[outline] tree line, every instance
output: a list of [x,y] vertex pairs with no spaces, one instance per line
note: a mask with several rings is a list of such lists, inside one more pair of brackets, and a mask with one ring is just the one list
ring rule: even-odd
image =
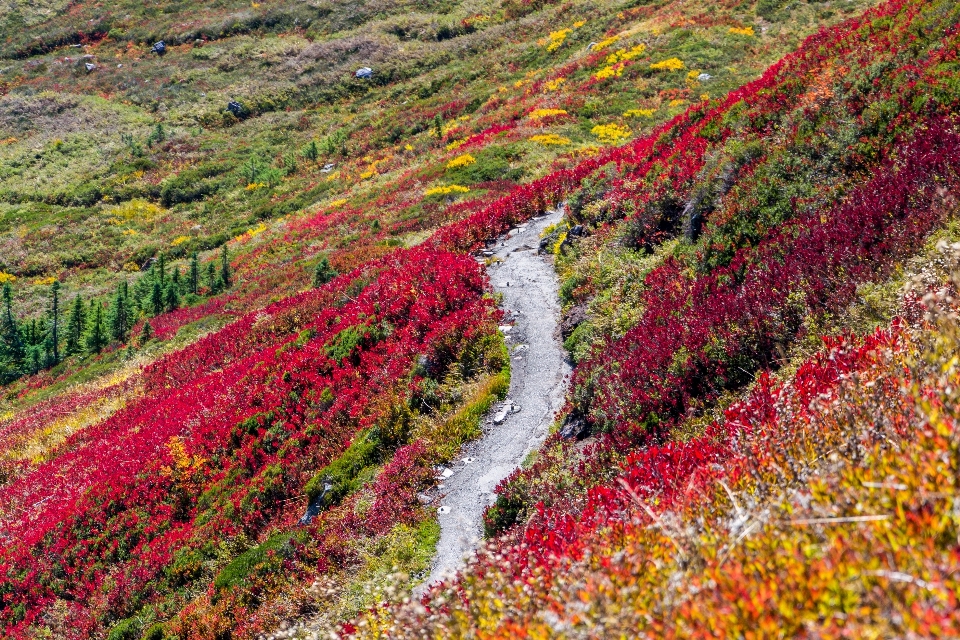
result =
[[210,261],[202,269],[197,254],[192,254],[185,273],[178,267],[169,269],[163,254],[156,258],[132,286],[126,281],[121,282],[111,300],[94,299],[87,302],[77,293],[64,314],[60,282],[54,281],[51,286],[46,311],[39,317],[25,321],[17,320],[10,283],[4,285],[0,302],[0,384],[7,384],[25,375],[30,375],[55,366],[65,358],[97,354],[112,344],[128,344],[137,322],[144,321],[136,338],[141,347],[152,338],[153,331],[148,319],[194,302],[202,295],[216,295],[232,286],[232,276],[227,248],[224,244],[219,261]]

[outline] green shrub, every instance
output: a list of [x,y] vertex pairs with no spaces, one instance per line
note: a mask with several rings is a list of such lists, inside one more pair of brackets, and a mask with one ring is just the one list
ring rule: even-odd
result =
[[107,640],[139,640],[141,636],[141,624],[137,618],[127,618],[117,623],[111,630],[107,637]]
[[[337,503],[359,486],[358,479],[363,469],[379,462],[383,452],[379,437],[372,430],[359,435],[344,453],[313,476],[304,489],[311,503],[320,496],[324,495],[322,507],[326,508]],[[328,484],[332,487],[324,494],[325,488]]]

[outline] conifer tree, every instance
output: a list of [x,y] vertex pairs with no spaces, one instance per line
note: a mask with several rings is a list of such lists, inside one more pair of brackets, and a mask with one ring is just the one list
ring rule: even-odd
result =
[[206,277],[208,289],[210,294],[215,294],[219,292],[219,281],[216,274],[216,270],[213,261],[207,263],[207,272]]
[[86,309],[80,296],[78,293],[71,308],[66,329],[66,342],[65,355],[70,356],[78,354],[82,351],[83,345],[83,337],[86,315]]
[[199,291],[199,277],[200,279],[198,256],[196,252],[192,252],[187,281],[187,291],[192,294],[196,295]]
[[123,282],[118,287],[112,304],[110,308],[107,321],[110,338],[115,341],[121,343],[125,342],[132,324],[133,317],[128,298],[128,290],[127,283]]
[[335,271],[331,266],[327,257],[323,256],[317,265],[314,272],[313,281],[313,286],[316,288],[322,286],[330,281],[339,274]]
[[153,336],[153,330],[151,325],[149,321],[145,321],[142,327],[140,335],[138,339],[139,344],[142,348]]
[[52,360],[51,366],[57,364],[60,360],[60,352],[59,348],[60,342],[60,326],[59,317],[60,313],[59,304],[59,298],[60,282],[55,280],[51,286],[50,322],[49,343],[48,353]]
[[164,254],[160,254],[157,260],[157,270],[155,276],[161,287],[161,289],[165,287],[166,283],[166,265],[165,258]]
[[178,266],[172,272],[172,283],[179,293],[181,288],[182,274]]
[[104,325],[103,312],[102,305],[95,301],[91,301],[91,308],[88,316],[89,320],[85,340],[85,346],[88,353],[100,353],[107,344],[107,334]]
[[222,282],[222,288],[227,290],[231,285],[231,273],[227,246],[225,243],[222,248],[221,259],[220,279]]
[[150,299],[150,308],[153,316],[161,314],[164,306],[163,293],[160,282],[158,281],[154,281]]
[[164,307],[167,312],[175,310],[179,307],[179,297],[176,285],[172,282],[167,285],[164,295]]
[[19,326],[13,314],[12,305],[12,289],[8,283],[3,286],[2,299],[2,308],[0,308],[0,383],[5,384],[14,380],[22,374],[23,361],[25,356],[23,340]]

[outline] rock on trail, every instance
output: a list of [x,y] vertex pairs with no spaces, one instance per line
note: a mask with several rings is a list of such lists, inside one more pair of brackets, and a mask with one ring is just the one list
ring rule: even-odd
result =
[[440,496],[438,514],[441,534],[430,575],[417,592],[435,582],[452,576],[463,564],[464,558],[475,550],[483,534],[483,512],[495,499],[495,487],[516,469],[527,455],[538,447],[547,436],[555,414],[562,406],[571,369],[559,337],[559,317],[558,282],[553,266],[536,251],[543,228],[562,220],[562,209],[526,222],[497,241],[496,247],[487,252],[503,261],[492,264],[488,271],[494,290],[503,295],[502,308],[507,313],[502,328],[511,356],[511,382],[507,399],[493,407],[483,426],[484,434],[481,439],[465,446],[458,457],[440,473]]

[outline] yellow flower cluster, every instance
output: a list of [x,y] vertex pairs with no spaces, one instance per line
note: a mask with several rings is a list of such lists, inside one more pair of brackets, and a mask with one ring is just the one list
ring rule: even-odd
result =
[[573,31],[571,28],[566,28],[557,31],[551,32],[548,37],[547,51],[552,52],[560,48],[569,34]]
[[615,35],[600,41],[594,44],[591,48],[594,52],[598,52],[620,40],[620,35]]
[[544,86],[549,91],[556,91],[566,82],[566,78],[560,77],[553,80],[546,82]]
[[267,183],[250,183],[244,188],[248,191],[252,191],[267,187]]
[[686,104],[686,100],[682,99],[674,99],[669,102],[669,106],[672,107],[677,107]]
[[732,34],[746,36],[755,36],[754,30],[752,26],[747,26],[745,27],[730,27],[728,32]]
[[40,286],[52,285],[57,279],[53,276],[49,276],[47,277],[34,279],[32,284]]
[[677,58],[670,58],[660,62],[651,64],[650,67],[653,70],[659,70],[676,71],[684,68],[684,63]]
[[654,109],[632,109],[623,113],[624,117],[646,117],[648,118],[653,116],[656,110]]
[[341,207],[347,203],[349,201],[346,199],[340,199],[333,201],[327,206],[332,209]]
[[455,193],[466,193],[470,192],[470,188],[458,185],[449,185],[447,186],[439,186],[430,188],[425,191],[425,196],[442,195],[447,195]]
[[469,166],[476,163],[476,159],[470,154],[464,154],[449,161],[446,165],[447,169],[454,169]]
[[17,279],[14,275],[7,273],[3,271],[0,271],[0,285],[5,284],[13,283]]
[[190,240],[190,236],[181,235],[176,238],[171,242],[171,246],[178,246]]
[[613,123],[605,125],[596,125],[591,131],[602,143],[609,144],[617,144],[629,138],[632,134],[631,130],[627,127]]
[[234,241],[244,242],[264,232],[267,228],[265,224],[262,221],[257,227],[251,228],[244,233],[236,237]]
[[127,202],[111,207],[108,212],[112,215],[124,220],[130,220],[135,218],[141,220],[148,220],[159,214],[163,211],[159,206],[143,199],[134,199]]
[[566,115],[568,111],[561,109],[538,109],[533,111],[528,115],[532,119],[540,119],[553,116]]
[[641,43],[631,48],[619,50],[609,55],[606,60],[606,64],[611,65],[636,58],[644,53],[646,48],[645,44]]
[[542,134],[538,135],[535,135],[530,138],[530,141],[546,146],[557,145],[567,145],[571,143],[571,139],[555,134]]
[[595,74],[595,79],[601,80],[613,77],[620,77],[622,74],[624,69],[623,66],[609,66],[602,69]]
[[466,141],[466,139],[460,139],[462,140],[457,140],[450,143],[446,145],[446,150],[453,150],[458,148],[463,145]]

